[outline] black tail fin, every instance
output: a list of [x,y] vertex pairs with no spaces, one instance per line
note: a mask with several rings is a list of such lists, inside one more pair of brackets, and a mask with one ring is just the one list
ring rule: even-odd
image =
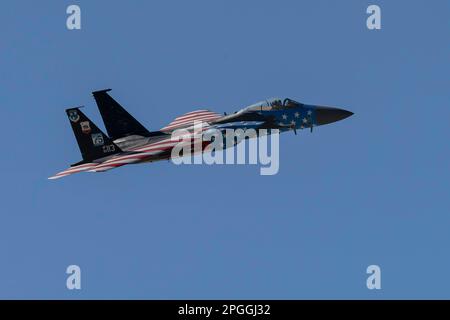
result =
[[132,116],[117,102],[107,93],[110,89],[98,91],[93,92],[94,97],[102,117],[108,134],[113,140],[130,135],[150,136],[150,132]]
[[80,163],[88,162],[114,154],[122,152],[122,150],[116,145],[78,108],[71,108],[66,110],[67,115],[69,119],[75,136],[82,155],[83,161]]

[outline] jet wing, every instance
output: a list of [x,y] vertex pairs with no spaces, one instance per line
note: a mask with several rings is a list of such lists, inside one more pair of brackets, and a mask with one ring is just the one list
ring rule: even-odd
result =
[[137,163],[143,161],[147,158],[163,153],[163,151],[159,150],[153,150],[155,151],[141,152],[121,155],[115,156],[107,160],[100,163],[90,163],[73,166],[50,177],[48,179],[52,180],[61,178],[75,173],[84,172],[103,172],[129,164]]
[[207,110],[198,110],[189,112],[180,116],[176,118],[170,123],[166,126],[160,129],[160,131],[167,132],[182,128],[188,127],[194,125],[194,122],[198,121],[206,122],[210,122],[218,119],[224,116],[217,113]]
[[57,179],[76,173],[80,172],[87,171],[99,164],[97,163],[86,163],[84,164],[73,166],[50,177],[48,179],[52,180]]
[[124,165],[136,163],[144,161],[151,157],[155,157],[159,154],[163,153],[163,150],[150,150],[145,152],[125,153],[109,158],[109,159],[99,163],[89,163],[78,165],[73,166],[50,177],[48,179],[52,180],[61,178],[75,173],[82,172],[104,172]]
[[120,154],[112,156],[101,162],[83,163],[85,164],[75,165],[48,178],[49,179],[56,179],[80,172],[104,172],[124,165],[150,161],[155,161],[168,158],[170,151],[176,144],[181,143],[176,139],[168,138],[157,142],[136,148],[129,152],[124,152]]

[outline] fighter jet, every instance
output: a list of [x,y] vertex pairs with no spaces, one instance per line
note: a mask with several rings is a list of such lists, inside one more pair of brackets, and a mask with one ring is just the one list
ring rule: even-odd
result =
[[[312,132],[314,127],[336,122],[351,116],[352,112],[338,108],[304,104],[288,98],[281,99],[277,98],[267,100],[251,105],[231,114],[220,114],[207,110],[197,110],[189,112],[178,117],[160,130],[151,132],[126,111],[121,105],[107,93],[112,89],[107,89],[92,92],[106,129],[107,135],[103,132],[81,111],[80,107],[66,109],[66,113],[77,141],[83,160],[71,165],[68,169],[54,175],[48,179],[56,179],[80,172],[104,172],[125,165],[171,159],[171,151],[179,141],[171,136],[182,128],[186,134],[194,136],[196,126],[200,123],[203,131],[214,129],[224,132],[228,129],[277,129],[281,132],[293,131],[296,135],[298,130],[307,129]],[[207,145],[202,145],[202,152]]]

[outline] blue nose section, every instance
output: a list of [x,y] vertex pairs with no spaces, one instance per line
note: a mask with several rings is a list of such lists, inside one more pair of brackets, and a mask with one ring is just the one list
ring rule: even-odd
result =
[[316,125],[322,125],[331,123],[342,120],[349,117],[354,113],[343,109],[342,109],[331,107],[329,107],[317,106],[315,111],[316,120],[315,118]]

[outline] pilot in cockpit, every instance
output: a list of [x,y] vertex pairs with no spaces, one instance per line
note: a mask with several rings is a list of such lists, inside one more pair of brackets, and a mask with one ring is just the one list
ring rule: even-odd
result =
[[279,99],[273,99],[269,101],[269,105],[275,110],[281,109],[283,106],[282,101]]

